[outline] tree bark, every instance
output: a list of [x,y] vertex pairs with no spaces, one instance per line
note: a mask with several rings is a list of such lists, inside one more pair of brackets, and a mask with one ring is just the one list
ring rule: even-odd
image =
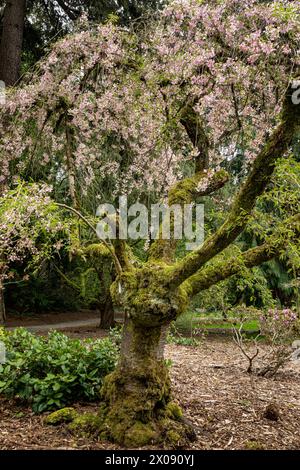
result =
[[0,48],[0,79],[8,86],[14,86],[19,77],[20,71],[24,25],[26,5],[26,0],[11,0],[6,2],[6,6],[4,11],[3,26]]
[[80,208],[76,190],[76,175],[75,164],[73,154],[73,133],[71,129],[67,123],[66,132],[66,149],[67,165],[67,169],[69,186],[69,190],[72,203],[72,207],[77,210],[81,209]]
[[102,329],[109,329],[115,327],[114,310],[112,299],[110,294],[109,291],[103,303],[99,305],[100,315],[100,323],[99,327]]
[[[6,318],[5,300],[4,295],[3,275],[5,271],[5,266],[3,254],[4,253],[0,252],[0,325],[4,325]],[[0,184],[0,196],[1,198],[6,188],[6,181],[1,183]]]
[[0,325],[4,325],[6,318],[5,304],[4,297],[4,289],[3,284],[1,278],[1,272],[0,274]]
[[169,372],[163,357],[166,329],[168,325],[160,327],[146,328],[136,325],[128,318],[125,322],[121,351],[120,361],[115,371],[106,377],[102,391],[102,397],[105,404],[102,409],[104,420],[103,429],[106,429],[104,437],[130,447],[135,447],[166,441],[175,446],[182,444],[194,436],[193,430],[183,419],[181,409],[176,403],[172,402]]

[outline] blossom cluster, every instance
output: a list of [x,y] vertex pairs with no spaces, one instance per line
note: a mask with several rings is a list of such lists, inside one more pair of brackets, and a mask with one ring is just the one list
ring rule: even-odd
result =
[[262,332],[274,340],[277,341],[289,339],[292,334],[296,332],[299,326],[300,319],[297,313],[291,309],[287,308],[281,309],[275,308],[273,309],[269,309],[265,314],[260,316],[260,321]]
[[262,2],[258,0],[208,0],[175,0],[165,9],[160,18],[145,30],[133,31],[109,23],[91,28],[87,27],[57,42],[49,54],[39,65],[36,72],[25,79],[22,86],[8,94],[6,105],[0,110],[0,183],[9,181],[12,171],[19,174],[33,167],[44,167],[50,178],[66,175],[70,166],[66,128],[72,131],[72,163],[76,178],[83,192],[87,192],[95,180],[109,182],[115,195],[148,189],[165,192],[180,174],[182,167],[195,150],[182,125],[181,118],[186,103],[192,102],[210,142],[209,148],[211,167],[217,167],[223,159],[233,158],[241,149],[250,163],[254,159],[277,121],[282,99],[291,75],[300,64],[299,47],[300,36],[299,1]]
[[0,199],[0,272],[1,280],[13,277],[13,273],[10,269],[12,265],[19,264],[28,259],[31,266],[36,268],[41,263],[49,258],[54,252],[58,252],[67,242],[66,233],[70,228],[71,221],[63,219],[61,213],[51,198],[51,188],[44,184],[40,185],[36,184],[27,185],[20,183],[15,190],[7,190]]

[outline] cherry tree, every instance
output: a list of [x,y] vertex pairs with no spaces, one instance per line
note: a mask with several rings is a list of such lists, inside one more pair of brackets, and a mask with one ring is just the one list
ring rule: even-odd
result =
[[[258,265],[297,246],[300,226],[299,212],[294,213],[267,232],[261,245],[235,256],[227,256],[230,247],[251,221],[256,202],[272,181],[278,160],[290,156],[294,137],[299,133],[300,113],[297,86],[299,74],[299,2],[246,0],[242,3],[236,0],[178,0],[171,3],[151,27],[135,32],[109,24],[91,30],[83,21],[80,31],[58,43],[33,76],[9,97],[0,126],[1,180],[9,185],[14,173],[26,174],[29,165],[47,165],[53,160],[68,177],[70,194],[75,207],[79,189],[88,192],[96,177],[113,179],[115,194],[154,188],[172,204],[184,204],[196,202],[222,188],[231,177],[220,166],[241,150],[245,156],[247,175],[234,195],[225,221],[197,249],[178,260],[175,255],[176,240],[157,240],[150,246],[147,263],[140,263],[134,260],[124,241],[115,240],[112,252],[118,276],[111,289],[114,304],[123,306],[125,321],[120,361],[115,371],[107,377],[101,392],[103,402],[97,419],[83,416],[77,424],[97,427],[101,436],[132,447],[164,440],[181,445],[195,434],[172,397],[169,374],[163,358],[165,334],[169,324],[185,311],[192,297],[235,274]],[[183,175],[183,166],[188,160],[194,169],[193,174]]]
[[50,197],[52,188],[45,184],[27,184],[19,182],[14,189],[4,191],[0,199],[0,300],[0,323],[4,323],[5,318],[4,291],[6,283],[16,282],[15,273],[11,266],[18,264],[26,264],[27,270],[36,271],[57,252],[58,254],[62,248],[72,244],[65,234],[72,231],[72,219],[64,217],[56,203]]

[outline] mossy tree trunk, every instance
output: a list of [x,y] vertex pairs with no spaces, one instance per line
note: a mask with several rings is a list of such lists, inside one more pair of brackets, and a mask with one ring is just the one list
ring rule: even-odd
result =
[[181,409],[176,403],[172,401],[169,371],[165,363],[163,355],[166,325],[162,326],[146,327],[135,324],[133,320],[127,319],[124,326],[124,331],[121,349],[121,359],[115,371],[106,378],[102,391],[102,398],[105,404],[102,410],[105,417],[105,425],[109,432],[105,437],[129,447],[135,447],[162,442],[168,442],[173,445],[183,444],[194,435],[193,431],[183,418]]
[[[110,287],[114,305],[121,306],[126,316],[120,359],[116,370],[105,379],[102,391],[103,404],[100,410],[98,423],[101,435],[122,445],[137,446],[165,441],[177,445],[183,445],[187,439],[195,436],[183,418],[180,408],[172,401],[169,374],[163,358],[163,343],[165,331],[169,324],[185,311],[191,298],[198,293],[246,268],[251,268],[274,257],[283,251],[289,241],[300,238],[300,214],[285,221],[265,240],[264,244],[242,253],[240,257],[224,258],[220,255],[244,231],[256,201],[270,182],[277,160],[285,155],[300,125],[300,106],[293,105],[291,99],[292,89],[289,88],[284,103],[280,121],[256,159],[248,176],[240,189],[224,224],[197,249],[178,261],[174,262],[174,252],[176,245],[173,240],[156,240],[151,247],[148,262],[137,267],[123,243],[116,244],[115,249],[119,269],[116,280]],[[199,149],[198,159],[195,176],[184,180],[173,187],[169,193],[169,204],[187,204],[214,192],[226,183],[228,176],[222,171],[210,175],[202,169],[209,164],[207,156],[209,141],[204,129],[192,131],[192,125],[202,126],[193,115],[192,108],[186,107],[187,114],[181,121],[186,128],[189,136],[201,135],[194,143]],[[204,179],[206,185],[198,184]]]

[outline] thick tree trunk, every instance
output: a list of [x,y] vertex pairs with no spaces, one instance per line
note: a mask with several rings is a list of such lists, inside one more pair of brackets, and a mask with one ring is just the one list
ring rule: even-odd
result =
[[26,4],[26,0],[10,0],[6,2],[6,6],[4,12],[3,27],[0,48],[0,79],[8,86],[13,86],[17,81],[19,77],[21,60],[23,37],[24,24]]
[[162,442],[166,442],[175,447],[183,444],[194,436],[192,429],[183,418],[181,408],[171,400],[171,384],[168,370],[163,357],[166,329],[168,325],[161,327],[146,328],[134,325],[132,321],[127,319],[124,326],[123,339],[121,347],[121,359],[115,371],[106,378],[102,390],[102,397],[105,404],[102,408],[102,419],[104,432],[102,436],[126,446],[135,447]]

